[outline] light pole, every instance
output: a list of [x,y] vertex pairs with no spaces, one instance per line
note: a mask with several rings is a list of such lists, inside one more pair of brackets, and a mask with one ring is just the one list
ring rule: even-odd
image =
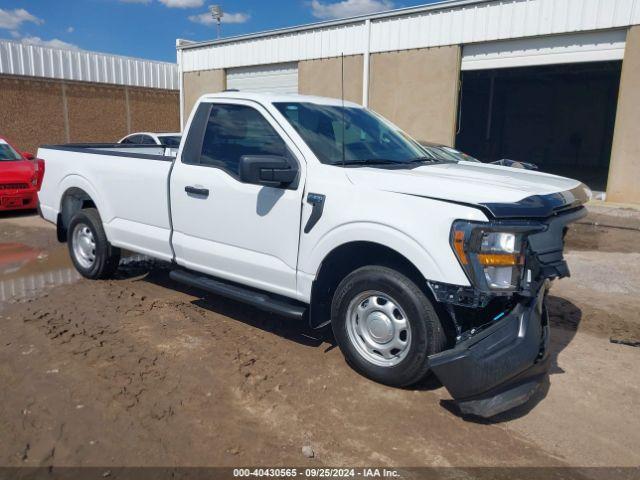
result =
[[220,38],[221,34],[221,20],[224,14],[220,5],[213,5],[209,7],[209,10],[217,25],[217,38]]

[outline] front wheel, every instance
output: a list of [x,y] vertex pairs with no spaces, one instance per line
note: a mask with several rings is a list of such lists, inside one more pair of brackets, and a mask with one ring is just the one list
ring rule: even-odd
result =
[[401,387],[413,384],[424,378],[428,371],[427,357],[444,349],[446,344],[446,336],[433,306],[422,290],[409,278],[395,270],[380,266],[368,266],[357,269],[346,277],[337,288],[332,304],[332,328],[339,346],[349,364],[358,372],[371,379],[388,385]]
[[118,266],[121,254],[120,249],[113,247],[107,240],[98,211],[92,208],[88,208],[79,211],[73,215],[69,224],[68,247],[73,264],[81,275],[90,279],[103,279],[112,276],[115,272]]

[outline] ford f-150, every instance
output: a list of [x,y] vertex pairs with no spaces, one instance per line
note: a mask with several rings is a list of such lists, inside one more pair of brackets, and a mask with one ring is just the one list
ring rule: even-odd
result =
[[79,144],[42,147],[38,153],[47,166],[40,197],[41,215],[57,225],[58,239],[67,242],[73,263],[82,275],[91,279],[107,278],[116,270],[122,248],[172,263],[171,279],[203,290],[240,300],[267,311],[308,322],[313,329],[331,326],[337,343],[349,364],[358,372],[378,382],[394,386],[414,385],[432,371],[447,389],[463,413],[489,417],[525,402],[546,376],[549,364],[549,325],[545,299],[551,281],[570,274],[562,253],[567,226],[583,216],[591,191],[578,181],[537,172],[438,157],[376,113],[350,102],[309,96],[225,92],[201,97],[190,115],[176,157],[166,156],[162,146]]

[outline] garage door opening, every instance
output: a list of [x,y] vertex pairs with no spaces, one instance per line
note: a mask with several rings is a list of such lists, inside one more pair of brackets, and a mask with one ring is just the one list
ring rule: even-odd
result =
[[296,62],[291,63],[286,63],[234,68],[227,69],[226,76],[227,88],[248,92],[291,93],[298,93],[298,66]]
[[484,161],[493,161],[505,158],[535,163],[543,171],[579,179],[596,191],[605,191],[611,151],[622,61],[466,71],[462,75],[459,122],[456,147]]

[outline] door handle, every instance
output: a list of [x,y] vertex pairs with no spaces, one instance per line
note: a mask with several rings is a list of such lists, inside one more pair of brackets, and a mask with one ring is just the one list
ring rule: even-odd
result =
[[200,196],[205,197],[205,198],[209,196],[209,190],[205,188],[200,188],[192,186],[185,186],[185,192],[188,194]]

